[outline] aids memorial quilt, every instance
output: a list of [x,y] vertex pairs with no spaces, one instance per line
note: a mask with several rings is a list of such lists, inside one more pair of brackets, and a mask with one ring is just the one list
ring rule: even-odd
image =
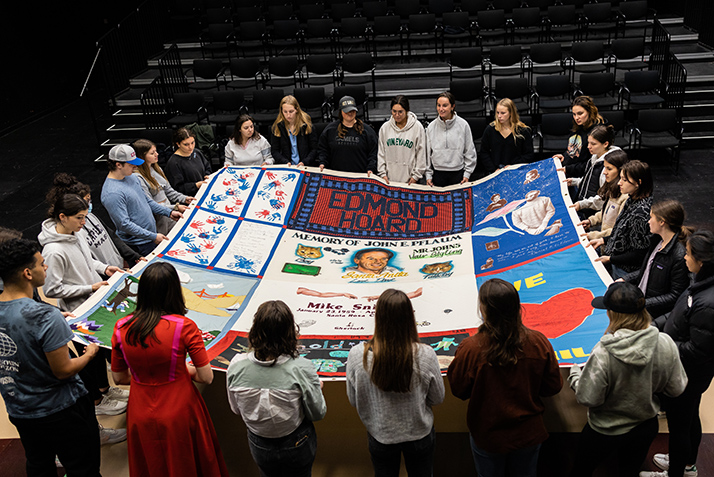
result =
[[591,307],[592,297],[603,294],[611,280],[582,236],[557,161],[550,159],[532,164],[509,167],[477,183],[443,189],[389,185],[380,179],[350,174],[276,166],[221,169],[215,173],[163,245],[130,272],[119,274],[77,310],[70,326],[85,339],[109,347],[115,322],[133,312],[141,271],[152,261],[168,261],[177,268],[190,318],[201,328],[213,368],[225,370],[233,357],[250,349],[247,338],[257,306],[268,300],[282,300],[291,307],[300,330],[301,354],[312,361],[321,377],[344,378],[346,358],[351,347],[372,337],[376,299],[388,287],[403,290],[412,300],[421,341],[433,347],[445,372],[461,341],[476,332],[481,322],[477,306],[479,285],[494,276],[509,281],[520,291],[525,325],[543,332],[551,341],[561,365],[584,362],[609,323],[605,312]]

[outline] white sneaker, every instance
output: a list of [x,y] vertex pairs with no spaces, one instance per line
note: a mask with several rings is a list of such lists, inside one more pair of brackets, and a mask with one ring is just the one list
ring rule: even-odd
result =
[[126,429],[120,429],[104,428],[100,423],[99,427],[100,435],[100,444],[103,445],[112,444],[124,441],[127,439],[127,433]]
[[668,472],[666,471],[643,471],[639,473],[639,477],[668,477]]
[[95,405],[95,415],[117,415],[126,412],[127,402],[112,399],[105,395],[102,399],[100,403]]
[[108,391],[103,395],[117,401],[128,401],[130,392],[129,390],[125,390],[117,387],[110,386]]
[[658,467],[663,470],[668,470],[669,468],[669,454],[658,453],[653,455],[653,463]]

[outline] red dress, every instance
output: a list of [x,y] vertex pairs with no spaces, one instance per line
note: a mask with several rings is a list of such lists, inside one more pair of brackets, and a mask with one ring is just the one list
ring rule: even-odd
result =
[[128,453],[131,476],[165,477],[229,476],[209,413],[186,368],[185,360],[187,352],[196,367],[206,366],[209,361],[199,330],[193,321],[180,315],[164,315],[154,330],[157,340],[147,338],[148,348],[143,348],[139,342],[134,346],[128,344],[125,339],[127,328],[120,328],[130,317],[117,321],[112,338],[112,372],[122,372],[128,369],[131,373],[131,391],[127,412]]

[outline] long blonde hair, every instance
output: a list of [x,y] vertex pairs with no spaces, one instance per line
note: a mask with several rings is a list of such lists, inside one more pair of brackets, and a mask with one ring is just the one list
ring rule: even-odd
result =
[[[496,107],[501,106],[505,107],[509,112],[509,119],[510,127],[513,133],[515,143],[519,139],[523,139],[522,131],[529,128],[526,124],[521,121],[517,108],[514,102],[509,98],[503,98],[497,103]],[[496,131],[501,132],[502,127],[499,121],[495,120],[491,124],[491,126],[495,127]]]
[[[156,163],[150,164],[146,161],[138,167],[137,170],[142,177],[148,182],[152,193],[156,193],[161,187],[161,186],[152,175],[151,170],[155,171],[165,179],[167,178],[160,166]],[[144,159],[146,155],[155,145],[152,141],[145,139],[139,139],[133,143],[133,147],[138,158]]]
[[282,122],[285,126],[286,130],[289,130],[288,124],[283,114],[282,109],[283,105],[287,104],[293,106],[296,110],[295,131],[295,135],[299,135],[304,125],[305,127],[305,134],[310,134],[312,131],[312,124],[311,117],[301,109],[297,99],[291,95],[287,95],[281,100],[278,111],[278,115],[271,128],[272,134],[276,137],[280,137],[281,134],[278,126]]

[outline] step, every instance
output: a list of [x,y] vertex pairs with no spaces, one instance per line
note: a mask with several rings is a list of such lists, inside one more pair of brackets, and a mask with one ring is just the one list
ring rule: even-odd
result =
[[683,118],[682,123],[685,132],[689,133],[702,132],[706,132],[714,134],[714,115],[710,116],[701,116],[687,117]]

